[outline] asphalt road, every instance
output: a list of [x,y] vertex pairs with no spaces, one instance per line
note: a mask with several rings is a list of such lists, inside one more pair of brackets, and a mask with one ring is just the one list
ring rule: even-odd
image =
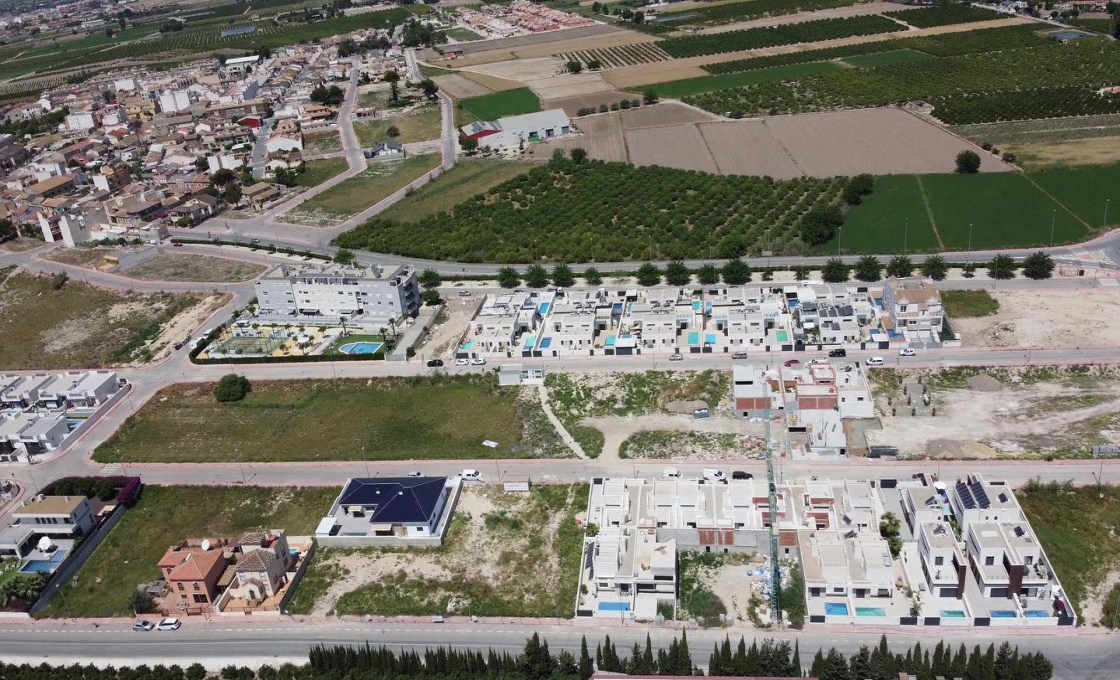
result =
[[[520,651],[530,632],[538,632],[547,640],[553,653],[563,648],[578,655],[581,638],[586,635],[591,650],[608,634],[621,654],[636,642],[643,644],[648,633],[654,648],[665,648],[680,632],[634,625],[532,624],[505,622],[468,624],[394,623],[348,621],[294,622],[286,618],[258,623],[238,618],[207,622],[189,620],[176,632],[132,633],[127,622],[101,623],[96,629],[90,622],[68,623],[55,620],[23,624],[0,624],[0,656],[10,663],[49,661],[53,663],[104,661],[185,665],[204,658],[215,669],[234,661],[248,664],[305,662],[310,648],[318,644],[383,645],[392,649],[421,649],[443,645],[474,650]],[[944,629],[922,634],[917,629],[888,631],[892,648],[902,649],[918,642],[931,647],[941,640],[956,646],[999,644],[1008,639],[1022,651],[1042,651],[1055,666],[1055,679],[1115,679],[1120,669],[1120,648],[1114,637],[1092,632],[1048,628],[1035,630],[1016,629],[1005,635],[998,630]],[[834,647],[847,655],[876,644],[883,629],[828,626],[801,631],[758,631],[743,628],[687,631],[694,663],[706,668],[713,645],[725,636],[798,641],[804,668],[808,668],[816,649]]]

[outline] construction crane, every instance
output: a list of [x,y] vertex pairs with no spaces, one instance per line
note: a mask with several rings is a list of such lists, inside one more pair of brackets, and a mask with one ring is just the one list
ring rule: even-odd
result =
[[769,507],[770,517],[769,528],[770,550],[771,584],[770,604],[772,621],[780,625],[782,620],[781,597],[781,581],[779,560],[778,531],[777,527],[778,513],[776,482],[774,464],[774,454],[771,437],[771,415],[769,405],[764,410],[764,449],[767,466],[767,479],[769,494]]

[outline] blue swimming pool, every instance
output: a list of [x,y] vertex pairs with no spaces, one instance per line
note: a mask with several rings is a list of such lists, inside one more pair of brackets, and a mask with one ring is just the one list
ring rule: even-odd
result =
[[961,618],[959,619],[967,618],[965,612],[961,610],[941,610],[939,613],[941,618]]
[[375,354],[383,345],[383,343],[375,342],[357,342],[345,344],[339,347],[339,351],[344,354]]
[[614,347],[616,340],[616,336],[610,335],[605,338],[604,345],[606,347]]
[[539,344],[540,349],[548,349],[551,344],[551,337],[546,337],[542,339]]
[[716,343],[716,334],[705,334],[704,339],[705,344],[712,345]]
[[688,334],[687,338],[687,342],[689,346],[698,346],[700,342],[700,336],[699,332],[693,331]]
[[1025,617],[1030,618],[1050,618],[1050,612],[1043,610],[1025,610]]
[[602,602],[598,604],[598,609],[601,611],[630,611],[630,604],[625,602]]
[[24,573],[50,573],[66,556],[66,552],[57,552],[48,560],[30,560],[21,567],[20,571]]
[[993,610],[988,613],[991,618],[1019,618],[1016,612],[1012,610]]
[[701,301],[697,300],[693,300],[695,301],[692,301],[692,307],[694,311],[700,311],[701,307]]
[[847,604],[843,603],[832,603],[826,602],[824,606],[825,612],[826,615],[845,616],[849,616],[849,610]]
[[533,349],[536,344],[536,335],[530,335],[526,337],[524,347],[527,349]]
[[1080,39],[1088,36],[1088,34],[1079,31],[1067,30],[1060,31],[1056,31],[1049,34],[1051,36],[1060,39]]
[[541,303],[538,308],[541,316],[546,315],[550,307],[549,303]]
[[468,352],[472,350],[475,344],[474,340],[470,340],[464,343],[463,343],[461,347],[461,351]]
[[885,608],[875,607],[856,607],[856,616],[863,617],[882,617],[886,616]]

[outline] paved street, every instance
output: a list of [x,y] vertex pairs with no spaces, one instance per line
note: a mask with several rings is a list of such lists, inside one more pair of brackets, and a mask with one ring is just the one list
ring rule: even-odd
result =
[[[102,623],[96,628],[89,622],[69,623],[56,620],[21,624],[0,623],[0,656],[9,662],[50,660],[56,662],[107,660],[135,663],[186,665],[203,657],[215,670],[235,660],[245,663],[305,662],[309,647],[318,644],[373,644],[399,650],[447,645],[458,648],[518,652],[533,630],[546,638],[553,653],[565,648],[578,656],[581,638],[586,635],[591,650],[608,634],[622,656],[636,641],[643,645],[647,631],[655,648],[666,647],[679,631],[638,626],[587,625],[571,622],[560,624],[513,622],[446,624],[342,621],[294,621],[284,618],[273,621],[248,622],[242,617],[208,622],[190,620],[177,632],[132,633],[127,622]],[[1120,664],[1120,649],[1114,636],[1049,628],[1036,630],[1016,629],[1008,636],[996,629],[922,632],[916,629],[890,631],[888,640],[899,649],[917,642],[933,647],[939,639],[956,646],[999,644],[1008,638],[1023,651],[1043,651],[1055,666],[1055,679],[1113,679]],[[734,642],[739,636],[796,640],[800,647],[803,668],[808,668],[816,649],[834,647],[849,655],[862,645],[876,645],[882,629],[827,626],[803,631],[756,632],[752,629],[690,630],[688,636],[694,663],[706,667],[713,645],[729,635]]]

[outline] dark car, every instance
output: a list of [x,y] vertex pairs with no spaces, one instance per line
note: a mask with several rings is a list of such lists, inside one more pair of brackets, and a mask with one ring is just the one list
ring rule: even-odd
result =
[[735,480],[748,480],[753,479],[753,475],[744,471],[739,470],[733,471],[731,479]]
[[427,361],[427,367],[435,368],[444,366],[443,360],[437,359],[434,359]]
[[829,352],[828,356],[831,358],[842,358],[846,357],[846,350],[842,348],[834,349]]

